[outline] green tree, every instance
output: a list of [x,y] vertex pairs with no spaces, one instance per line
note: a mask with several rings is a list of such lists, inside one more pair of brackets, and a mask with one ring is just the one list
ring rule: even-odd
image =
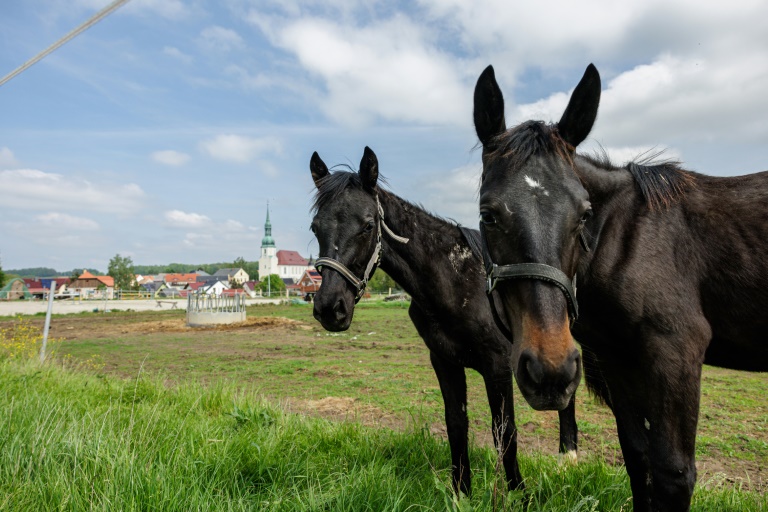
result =
[[6,279],[6,277],[2,269],[2,264],[0,261],[0,287],[4,286]]
[[122,257],[119,253],[111,259],[109,263],[107,275],[113,277],[115,282],[115,288],[125,290],[135,289],[136,285],[134,273],[134,268],[132,260],[129,256]]
[[269,283],[269,289],[272,295],[281,294],[281,292],[284,292],[286,287],[284,282],[280,278],[277,274],[272,274],[268,276],[268,280],[266,279],[260,283],[260,289],[265,295],[268,291],[268,281]]
[[399,287],[395,281],[387,274],[378,267],[369,281],[368,285],[369,291],[380,292],[389,292],[390,289],[399,289]]

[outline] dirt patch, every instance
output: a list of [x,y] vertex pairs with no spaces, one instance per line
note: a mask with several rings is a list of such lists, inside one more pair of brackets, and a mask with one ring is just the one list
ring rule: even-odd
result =
[[[252,317],[243,322],[235,324],[200,327],[187,327],[184,317],[166,318],[149,321],[137,321],[129,316],[120,316],[84,319],[72,316],[54,319],[51,324],[51,337],[67,340],[72,340],[119,337],[125,335],[131,336],[149,334],[195,332],[251,331],[268,329],[281,330],[311,330],[312,327],[303,322],[282,317]],[[0,322],[0,327],[4,327],[13,322]],[[42,327],[42,320],[34,320],[33,324],[39,323]]]
[[200,327],[191,327],[186,325],[185,319],[178,319],[136,323],[121,326],[119,333],[126,334],[199,331],[201,330],[210,331],[226,331],[256,329],[264,329],[299,328],[306,327],[312,329],[302,322],[282,317],[256,317],[254,318],[249,318],[244,322],[222,325],[215,325]]
[[289,399],[283,403],[290,412],[305,414],[335,421],[355,421],[371,427],[384,427],[399,430],[405,427],[401,419],[376,407],[362,402],[358,398],[348,397],[327,397],[319,400]]

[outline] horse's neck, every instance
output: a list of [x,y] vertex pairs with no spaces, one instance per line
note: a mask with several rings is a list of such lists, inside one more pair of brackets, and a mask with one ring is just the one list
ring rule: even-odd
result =
[[632,177],[626,170],[615,168],[609,168],[598,165],[594,163],[589,159],[577,156],[575,160],[577,168],[577,173],[583,185],[587,190],[590,196],[590,201],[595,209],[602,207],[610,207],[612,200],[619,196],[623,190],[634,191],[635,186]]
[[383,251],[380,267],[408,293],[413,296],[424,296],[434,292],[434,286],[440,272],[453,246],[460,242],[460,233],[453,225],[428,213],[420,208],[391,193],[382,191],[379,195],[384,213],[384,221],[394,234],[408,238],[409,242],[403,243],[394,239],[386,233],[382,231]]

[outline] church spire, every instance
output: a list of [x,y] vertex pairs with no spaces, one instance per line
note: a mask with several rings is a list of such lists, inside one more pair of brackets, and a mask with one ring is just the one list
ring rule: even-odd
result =
[[275,247],[275,243],[272,237],[272,228],[269,215],[269,204],[267,201],[267,211],[266,220],[264,228],[265,234],[264,238],[262,239],[261,246],[262,248],[269,247]]

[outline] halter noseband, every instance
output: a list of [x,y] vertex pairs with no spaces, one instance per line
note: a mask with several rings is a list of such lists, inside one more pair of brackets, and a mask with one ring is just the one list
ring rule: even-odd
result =
[[[483,259],[487,277],[486,292],[491,302],[492,302],[492,292],[500,280],[520,279],[531,279],[544,281],[556,285],[563,293],[567,302],[571,326],[578,318],[578,303],[576,297],[576,274],[574,274],[573,279],[569,279],[562,270],[543,263],[523,263],[503,265],[498,265],[493,262],[487,247],[484,225],[481,222],[480,227]],[[581,245],[588,253],[590,249],[582,233],[580,239]],[[491,303],[491,307],[495,310],[495,305]]]
[[328,267],[333,269],[340,273],[345,279],[351,283],[356,290],[355,301],[357,304],[364,294],[368,282],[374,270],[380,262],[383,247],[382,244],[382,227],[387,234],[395,240],[401,243],[408,243],[409,239],[394,234],[384,221],[384,212],[379,200],[377,193],[375,196],[379,219],[377,226],[377,237],[375,249],[367,265],[362,279],[357,278],[344,264],[332,258],[324,257],[318,258],[315,263],[315,268],[320,272],[322,267]]

